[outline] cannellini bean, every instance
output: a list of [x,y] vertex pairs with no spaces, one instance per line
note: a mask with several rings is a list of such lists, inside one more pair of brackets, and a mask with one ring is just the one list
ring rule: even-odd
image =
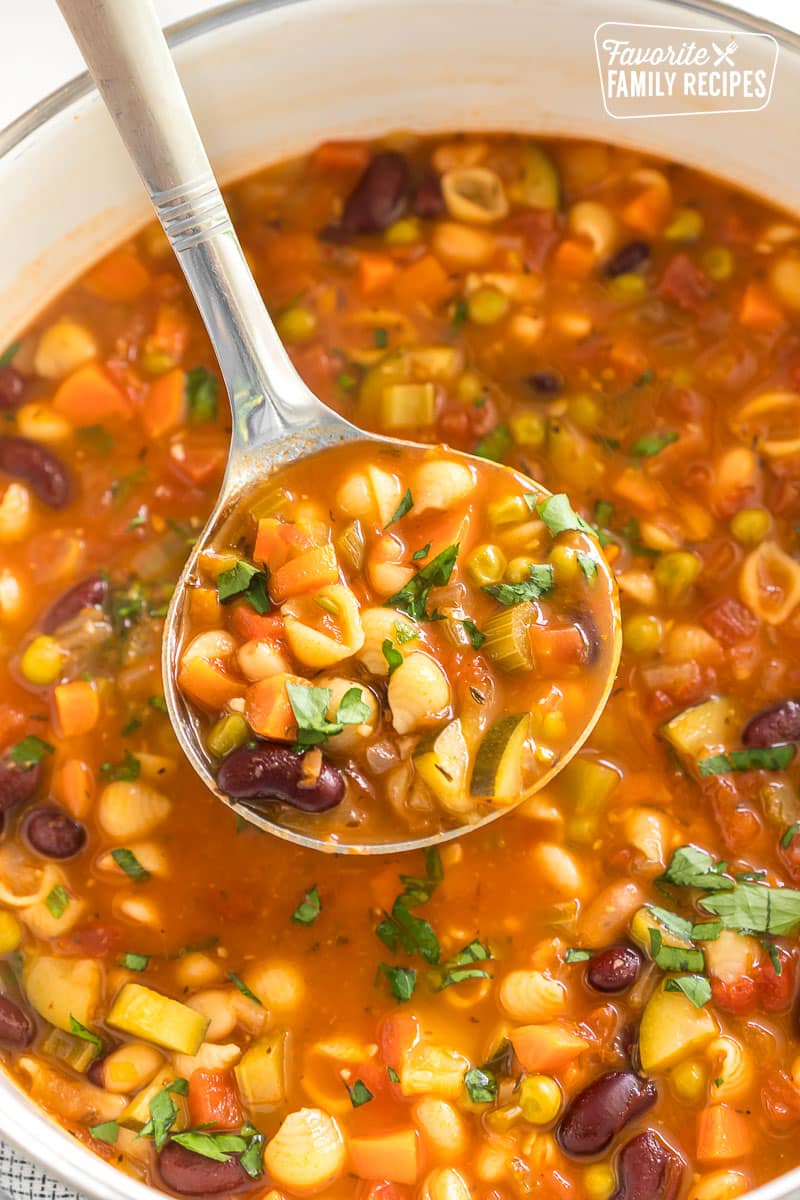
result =
[[282,654],[267,642],[252,639],[242,644],[237,651],[237,661],[239,669],[248,681],[255,682],[279,673],[291,673],[291,666],[286,656]]
[[267,1145],[264,1158],[265,1168],[272,1180],[281,1187],[301,1196],[316,1193],[333,1183],[343,1172],[346,1162],[346,1152],[343,1138],[336,1121],[320,1109],[304,1108],[288,1115]]
[[463,1119],[457,1108],[447,1100],[437,1097],[426,1097],[417,1102],[413,1109],[414,1120],[430,1155],[437,1159],[447,1161],[460,1161],[466,1152],[468,1141],[467,1130]]
[[203,1041],[196,1055],[192,1056],[177,1053],[172,1056],[178,1075],[189,1079],[194,1071],[200,1069],[216,1071],[228,1070],[238,1062],[242,1054],[241,1048],[236,1043],[216,1044]]
[[562,1015],[566,1006],[566,993],[563,984],[548,977],[542,972],[534,970],[515,970],[506,975],[500,984],[498,995],[498,1000],[501,1008],[512,1020],[528,1023],[545,1023]]
[[422,1190],[423,1200],[470,1200],[471,1192],[470,1187],[459,1171],[452,1167],[441,1167],[429,1172],[423,1183]]
[[451,698],[449,682],[443,670],[435,660],[425,653],[414,651],[398,666],[389,680],[388,697],[394,728],[402,734],[418,728],[437,723],[443,719]]
[[247,985],[269,1011],[278,1014],[287,1014],[296,1010],[305,999],[305,985],[302,975],[295,967],[288,963],[273,962],[250,966],[244,969],[242,976]]
[[98,804],[98,820],[103,830],[111,837],[123,841],[148,835],[167,818],[171,809],[171,802],[166,796],[140,781],[116,781],[107,785],[101,793]]
[[70,422],[50,405],[39,402],[32,402],[19,408],[16,414],[17,428],[20,435],[34,441],[48,445],[57,444],[66,440],[72,435],[73,429]]
[[58,917],[53,915],[46,903],[46,899],[21,910],[20,919],[35,936],[46,939],[64,936],[85,917],[87,904],[83,899],[70,894],[68,908]]
[[14,543],[26,538],[31,528],[33,518],[31,493],[26,486],[12,481],[6,488],[0,500],[0,543]]
[[431,243],[432,252],[444,262],[445,266],[456,268],[479,268],[492,258],[495,248],[495,237],[487,231],[470,227],[456,222],[447,221],[437,224],[434,230]]
[[148,926],[153,929],[160,929],[163,925],[163,913],[157,902],[150,897],[141,895],[134,891],[130,890],[124,893],[119,893],[112,899],[112,911],[117,918],[129,921],[136,924]]
[[688,1200],[734,1200],[749,1190],[752,1185],[747,1175],[740,1171],[725,1169],[720,1169],[694,1179],[689,1189]]
[[121,1094],[137,1092],[152,1080],[164,1062],[163,1054],[152,1045],[141,1042],[128,1042],[114,1050],[103,1059],[101,1065],[101,1074],[103,1087],[112,1093]]
[[708,973],[724,983],[733,983],[751,971],[761,958],[761,947],[755,938],[723,929],[717,939],[704,943]]
[[188,1006],[199,1012],[210,1021],[205,1036],[206,1042],[221,1042],[230,1036],[237,1024],[238,1016],[233,1004],[234,988],[217,988],[199,992],[187,1000]]
[[185,955],[179,959],[175,966],[175,977],[179,987],[189,990],[206,987],[219,981],[225,976],[220,962],[201,952],[195,951]]
[[34,358],[34,369],[37,375],[47,379],[57,380],[66,376],[83,364],[97,357],[98,349],[92,333],[85,326],[67,318],[62,318],[46,329],[39,338]]
[[389,608],[381,607],[366,609],[360,614],[365,641],[356,656],[373,675],[388,676],[388,663],[382,649],[384,640],[389,640],[404,655],[412,652],[418,644],[419,628],[410,618]]
[[724,515],[733,511],[743,498],[754,492],[759,481],[760,469],[755,453],[746,446],[736,446],[722,453],[716,460],[710,490],[710,497],[713,508]]
[[401,1088],[403,1096],[432,1095],[454,1101],[459,1099],[463,1089],[464,1072],[469,1069],[469,1060],[454,1048],[425,1041],[415,1044],[407,1053],[400,1068]]
[[800,311],[800,257],[793,255],[781,255],[770,267],[768,274],[769,283],[773,291],[782,302],[790,309],[794,311]]
[[617,880],[606,887],[589,904],[579,918],[578,927],[578,936],[580,944],[590,949],[599,949],[608,945],[624,931],[634,912],[645,904],[647,897],[643,890],[635,883],[625,880]]
[[191,640],[182,652],[182,661],[186,662],[192,659],[197,658],[207,662],[226,661],[231,658],[237,648],[236,639],[230,634],[222,630],[210,630],[199,634]]
[[640,872],[654,874],[665,869],[667,858],[676,845],[678,840],[674,823],[666,813],[654,808],[639,807],[628,810],[623,816],[622,828],[625,841],[639,852],[640,858],[637,864]]
[[[163,877],[169,873],[169,862],[164,848],[156,842],[138,842],[125,847],[131,851],[140,865],[151,875]],[[101,856],[97,864],[100,869],[108,872],[118,877],[119,881],[127,880],[127,874],[109,852]]]
[[9,569],[4,567],[0,571],[0,619],[7,621],[12,621],[19,617],[23,609],[24,603],[24,595],[21,583],[17,575]]
[[424,463],[417,469],[412,486],[415,514],[420,515],[429,510],[447,510],[463,502],[474,489],[475,484],[472,470],[464,464],[446,460],[433,460]]

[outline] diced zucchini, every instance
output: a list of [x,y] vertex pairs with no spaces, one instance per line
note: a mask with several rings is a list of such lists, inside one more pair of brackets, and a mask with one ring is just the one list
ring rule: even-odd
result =
[[255,1041],[246,1051],[233,1070],[241,1097],[247,1105],[277,1106],[283,1103],[286,1097],[286,1050],[288,1035],[285,1030],[276,1029]]
[[705,757],[728,749],[735,745],[741,724],[741,720],[736,703],[728,697],[715,697],[702,703],[683,710],[660,727],[660,734],[674,749],[684,767],[695,773],[697,761]]
[[596,757],[581,754],[572,760],[562,771],[559,782],[560,793],[565,799],[568,812],[566,831],[567,841],[589,846],[596,840],[610,795],[620,778],[619,772]]
[[[164,1067],[156,1076],[150,1084],[137,1093],[119,1117],[119,1124],[136,1129],[141,1129],[151,1118],[149,1106],[151,1100],[166,1087],[176,1081],[177,1073],[175,1067]],[[184,1097],[176,1092],[171,1092],[170,1096],[178,1112],[172,1128],[175,1132],[185,1128],[188,1124],[188,1106]]]
[[98,1051],[96,1045],[86,1040],[75,1037],[56,1027],[52,1027],[39,1047],[40,1051],[57,1059],[79,1073],[85,1073],[97,1055]]
[[129,983],[124,985],[114,1001],[107,1022],[110,1026],[168,1049],[189,1055],[197,1054],[210,1021],[200,1013],[179,1002],[140,984]]
[[508,672],[527,671],[532,669],[533,663],[529,637],[529,627],[536,618],[537,610],[531,602],[524,602],[500,610],[483,625],[485,640],[482,649],[499,668]]
[[662,985],[651,997],[643,1011],[639,1033],[639,1054],[642,1068],[644,1072],[665,1070],[680,1061],[701,1050],[716,1037],[719,1031],[716,1020],[708,1009],[696,1007],[691,1000],[679,991],[667,992]]
[[470,784],[470,794],[477,798],[491,798],[502,803],[511,803],[520,798],[522,787],[522,751],[530,729],[530,714],[526,712],[503,716],[497,719],[485,733],[477,751]]
[[451,813],[462,813],[473,807],[473,803],[467,792],[467,773],[469,762],[469,752],[460,719],[455,719],[440,731],[422,740],[414,752],[413,763],[418,774],[445,808]]
[[39,1015],[66,1033],[71,1032],[71,1016],[85,1026],[91,1026],[99,1003],[102,980],[102,968],[95,959],[65,958],[43,955],[33,960],[24,972],[25,990],[29,1001]]
[[514,198],[518,198],[523,203],[537,209],[554,210],[558,208],[560,203],[561,187],[558,171],[550,157],[537,144],[531,143],[525,147],[523,162],[523,172],[522,179],[513,190]]

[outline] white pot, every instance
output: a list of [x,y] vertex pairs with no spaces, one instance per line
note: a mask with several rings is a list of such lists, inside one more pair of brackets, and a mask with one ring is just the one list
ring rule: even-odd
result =
[[[709,171],[800,212],[800,171],[797,164],[800,39],[708,0],[482,0],[239,0],[208,16],[178,26],[171,37],[181,75],[215,167],[223,180],[237,177],[274,159],[304,151],[327,137],[374,135],[394,130],[441,131],[473,128],[587,136],[632,145]],[[0,136],[0,347],[10,342],[43,305],[103,253],[149,217],[149,208],[138,180],[97,97],[83,78],[56,93]],[[706,29],[771,31],[781,44],[771,103],[759,113],[618,121],[606,115],[600,91],[594,43],[596,25],[612,20]],[[0,1074],[0,1135],[50,1172],[96,1200],[153,1200],[154,1191],[109,1167],[54,1124],[7,1079]],[[800,1195],[799,1169],[751,1194],[761,1200]]]

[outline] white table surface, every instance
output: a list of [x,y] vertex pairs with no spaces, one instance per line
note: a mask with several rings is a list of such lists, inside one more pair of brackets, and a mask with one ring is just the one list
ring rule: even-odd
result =
[[[81,70],[80,56],[72,43],[54,0],[0,0],[0,129],[36,102]],[[737,0],[729,0],[739,7],[800,32],[800,0]],[[167,25],[215,6],[200,0],[155,0],[163,24]],[[528,0],[529,3],[555,4],[556,0]]]

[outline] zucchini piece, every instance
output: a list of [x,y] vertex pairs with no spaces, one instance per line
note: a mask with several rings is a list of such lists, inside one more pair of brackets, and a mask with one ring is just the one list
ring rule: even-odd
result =
[[42,1053],[52,1056],[77,1072],[82,1074],[86,1072],[98,1053],[97,1047],[92,1043],[68,1034],[54,1026],[49,1031],[39,1048]]
[[738,741],[741,719],[736,703],[728,697],[716,697],[683,710],[660,727],[659,734],[675,751],[682,765],[692,773],[697,775],[697,762],[704,757],[730,749]]
[[597,758],[581,754],[574,758],[562,771],[558,786],[569,810],[566,828],[567,841],[584,845],[592,845],[599,835],[600,822],[603,818],[611,793],[619,781],[621,775],[616,769]]
[[[118,1118],[120,1125],[140,1129],[151,1119],[150,1102],[157,1094],[175,1082],[178,1073],[174,1067],[168,1066],[160,1070],[152,1082],[136,1094]],[[175,1132],[185,1129],[188,1125],[188,1105],[184,1096],[176,1092],[170,1092],[170,1097],[178,1111],[171,1131]]]
[[469,751],[460,720],[456,719],[445,726],[441,731],[421,740],[414,752],[413,764],[419,776],[428,786],[445,809],[451,813],[461,815],[475,807],[467,791],[467,774],[469,763]]
[[528,671],[533,668],[533,659],[529,636],[529,628],[536,619],[537,610],[533,603],[528,601],[500,610],[483,625],[484,641],[482,648],[495,665],[507,672]]
[[435,388],[433,383],[399,383],[391,384],[383,389],[380,404],[381,423],[385,429],[405,428],[432,425],[435,415]]
[[288,1035],[286,1030],[276,1029],[257,1040],[247,1049],[239,1062],[234,1068],[235,1079],[241,1096],[247,1105],[269,1106],[276,1107],[286,1100],[286,1055]]
[[530,729],[530,714],[526,712],[503,716],[497,719],[485,733],[477,751],[470,784],[470,795],[476,798],[490,798],[502,803],[511,804],[522,796],[522,751]]
[[115,999],[107,1019],[109,1025],[122,1031],[170,1050],[193,1056],[197,1053],[202,1042],[210,1021],[200,1013],[179,1002],[140,984],[126,983]]
[[681,992],[667,992],[662,985],[651,997],[643,1012],[639,1033],[639,1054],[642,1068],[645,1073],[666,1069],[700,1051],[719,1034],[719,1029],[716,1020],[707,1008],[698,1008]]
[[529,143],[524,150],[522,178],[512,190],[512,197],[533,208],[548,210],[555,210],[559,208],[561,195],[561,183],[557,169],[551,158],[537,144]]

